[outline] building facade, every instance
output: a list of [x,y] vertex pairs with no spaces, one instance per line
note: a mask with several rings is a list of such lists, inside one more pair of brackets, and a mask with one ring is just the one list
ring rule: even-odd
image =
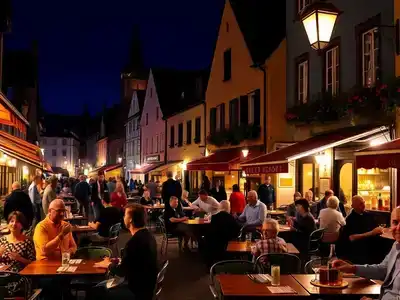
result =
[[[240,1],[226,0],[211,68],[206,97],[207,116],[206,121],[207,151],[213,158],[188,164],[190,170],[202,169],[213,184],[218,180],[223,182],[229,194],[234,183],[238,184],[244,191],[246,181],[250,181],[248,188],[256,188],[262,178],[246,178],[240,169],[239,162],[272,150],[276,142],[286,140],[286,135],[284,114],[286,109],[285,66],[285,56],[284,25],[278,15],[284,15],[284,5],[277,5],[276,18],[266,18],[270,4],[266,1],[253,0],[249,1]],[[282,29],[278,26],[282,22]]]

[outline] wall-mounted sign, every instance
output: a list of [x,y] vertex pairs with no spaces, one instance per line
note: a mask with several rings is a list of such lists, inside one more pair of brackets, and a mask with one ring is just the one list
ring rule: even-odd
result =
[[246,175],[259,174],[263,174],[282,173],[288,173],[288,163],[278,163],[276,164],[265,165],[259,166],[245,166],[244,165],[243,170],[246,174]]
[[150,156],[147,156],[146,159],[146,163],[160,162],[160,155],[154,155]]

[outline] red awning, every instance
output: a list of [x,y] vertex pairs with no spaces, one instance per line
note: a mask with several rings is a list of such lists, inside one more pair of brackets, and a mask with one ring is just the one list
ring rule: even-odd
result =
[[110,165],[105,166],[103,170],[104,172],[108,172],[122,167],[122,166],[121,162],[120,164]]
[[163,164],[150,164],[146,165],[141,167],[142,168],[131,170],[130,173],[133,174],[146,174],[158,167],[162,165]]
[[246,158],[243,157],[242,150],[245,148],[236,148],[220,150],[206,157],[187,163],[187,170],[192,171],[201,171],[205,170],[214,171],[228,171],[238,169],[235,165],[248,161],[263,154],[264,153],[260,148],[256,147],[257,148],[250,148],[248,154]]
[[365,137],[384,131],[387,128],[383,127],[373,129],[364,127],[353,127],[341,129],[337,131],[318,135],[292,145],[264,155],[242,164],[242,169],[247,175],[256,174],[281,173],[288,173],[289,167],[289,161],[298,159],[310,155]]
[[362,168],[368,169],[377,168],[383,169],[392,168],[400,168],[400,139],[396,139],[389,142],[379,145],[370,147],[359,151],[355,153],[356,159],[356,168]]
[[10,156],[22,161],[24,161],[36,167],[42,168],[42,160],[40,154],[40,148],[37,146],[17,137],[11,135],[5,132],[0,131],[0,150]]

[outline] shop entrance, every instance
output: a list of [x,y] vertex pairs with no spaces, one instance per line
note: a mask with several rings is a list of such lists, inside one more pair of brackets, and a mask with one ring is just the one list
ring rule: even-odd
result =
[[354,164],[352,160],[339,160],[335,161],[334,172],[334,193],[339,199],[342,203],[347,203],[351,204],[351,198],[355,193],[354,168]]

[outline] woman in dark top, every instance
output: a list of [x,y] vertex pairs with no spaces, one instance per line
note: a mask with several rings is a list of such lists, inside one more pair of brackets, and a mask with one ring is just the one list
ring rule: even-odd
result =
[[157,247],[155,239],[145,226],[146,214],[144,207],[138,204],[133,204],[126,207],[125,211],[124,220],[126,227],[130,232],[132,236],[124,248],[122,260],[119,264],[113,263],[107,258],[97,265],[100,267],[109,268],[111,273],[121,277],[125,277],[125,283],[115,288],[107,290],[102,289],[91,296],[91,299],[117,299],[122,300],[126,299],[145,300],[150,300],[152,299],[156,283],[158,270],[157,259]]
[[211,221],[209,228],[205,237],[206,253],[206,259],[209,266],[216,262],[224,259],[225,252],[229,241],[237,238],[240,228],[234,217],[230,213],[230,202],[226,200],[220,202],[220,212],[212,216]]
[[225,189],[221,183],[221,182],[219,179],[216,183],[216,186],[213,188],[212,188],[210,192],[212,197],[213,197],[219,202],[224,201],[222,200],[227,200],[227,195]]
[[146,206],[153,206],[154,204],[154,203],[150,196],[150,193],[147,189],[146,191],[144,191],[143,195],[140,201],[140,204]]
[[314,219],[309,210],[309,202],[305,199],[300,199],[295,201],[296,208],[297,212],[296,217],[292,222],[292,229],[297,232],[293,241],[295,245],[300,251],[307,251],[309,238],[311,233],[316,230],[316,224]]

